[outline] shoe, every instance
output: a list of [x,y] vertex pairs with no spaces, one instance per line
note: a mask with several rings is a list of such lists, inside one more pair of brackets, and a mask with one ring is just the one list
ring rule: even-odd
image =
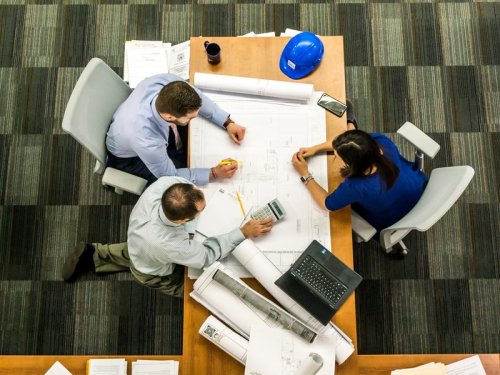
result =
[[68,282],[73,280],[82,270],[90,268],[93,264],[93,254],[95,250],[94,246],[91,244],[87,244],[83,242],[79,242],[76,246],[73,252],[69,255],[64,264],[62,271],[62,277],[64,281]]
[[353,110],[353,106],[350,100],[346,100],[347,110],[346,108],[347,116],[347,121],[348,123],[352,123],[357,130],[358,128],[358,124],[355,116]]

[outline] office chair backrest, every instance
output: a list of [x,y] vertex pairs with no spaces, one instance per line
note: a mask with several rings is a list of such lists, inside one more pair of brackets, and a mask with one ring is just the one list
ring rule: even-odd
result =
[[69,100],[64,116],[62,126],[65,131],[70,134],[98,160],[101,165],[105,165],[106,159],[105,137],[114,113],[119,106],[130,95],[131,90],[111,68],[99,58],[93,58],[85,68],[77,82]]
[[462,194],[470,182],[474,174],[474,169],[469,166],[454,166],[456,167],[435,168],[431,173],[428,183],[422,196],[413,209],[400,220],[386,229],[382,230],[380,238],[382,245],[386,248],[392,244],[396,243],[411,230],[414,229],[421,231],[426,231],[440,219],[452,206]]

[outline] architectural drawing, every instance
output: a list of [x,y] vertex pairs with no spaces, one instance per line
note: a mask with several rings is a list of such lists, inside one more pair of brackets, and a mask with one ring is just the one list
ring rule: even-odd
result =
[[[285,219],[277,223],[270,234],[256,240],[258,246],[282,272],[286,270],[314,238],[326,246],[330,247],[329,214],[318,207],[299,179],[291,164],[292,155],[302,147],[313,145],[324,141],[326,137],[324,110],[316,105],[317,92],[307,104],[249,99],[241,95],[204,92],[223,108],[231,113],[231,118],[246,127],[246,134],[241,146],[234,145],[225,132],[201,118],[193,119],[190,126],[190,167],[202,167],[213,166],[226,157],[231,157],[243,161],[240,169],[232,179],[209,184],[203,187],[206,196],[212,196],[214,191],[221,187],[228,191],[237,191],[256,208],[277,197],[286,209],[287,215]],[[326,156],[322,155],[309,159],[309,168],[318,183],[327,189],[327,171]],[[240,276],[249,276],[235,261],[230,258],[224,262]]]

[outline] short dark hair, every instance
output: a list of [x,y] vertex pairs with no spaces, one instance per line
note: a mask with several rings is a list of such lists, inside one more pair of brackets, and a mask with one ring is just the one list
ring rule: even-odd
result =
[[190,220],[194,219],[198,212],[197,203],[204,201],[204,196],[203,192],[192,184],[186,183],[177,183],[172,185],[163,193],[161,202],[163,211],[165,215],[169,220],[174,221],[189,219]]
[[374,165],[377,167],[377,171],[380,172],[382,179],[385,183],[387,189],[391,189],[399,174],[399,170],[395,164],[381,153],[380,147],[374,138],[369,134],[363,131],[357,129],[344,132],[334,139],[332,143],[333,148],[346,164],[341,170],[342,177],[365,177],[365,171]]
[[201,98],[195,90],[194,88],[184,81],[175,81],[167,84],[161,89],[156,101],[156,108],[159,113],[167,113],[176,117],[182,117],[186,115],[190,112],[198,110],[202,104]]

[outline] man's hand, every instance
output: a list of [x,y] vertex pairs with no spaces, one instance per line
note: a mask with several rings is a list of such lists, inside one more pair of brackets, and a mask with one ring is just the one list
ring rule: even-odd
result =
[[309,174],[307,161],[304,158],[300,153],[300,151],[294,154],[293,153],[292,159],[291,161],[294,168],[300,176],[305,176]]
[[226,129],[230,137],[235,144],[240,145],[242,140],[244,139],[246,128],[237,124],[238,123],[231,122],[231,123],[227,125]]
[[245,224],[241,229],[242,232],[245,238],[252,238],[261,236],[271,231],[272,227],[272,218],[269,217],[265,219],[257,221],[252,219]]
[[211,168],[211,172],[209,178],[211,180],[222,178],[232,178],[238,168],[238,161],[230,158],[226,158],[220,162],[217,166]]

